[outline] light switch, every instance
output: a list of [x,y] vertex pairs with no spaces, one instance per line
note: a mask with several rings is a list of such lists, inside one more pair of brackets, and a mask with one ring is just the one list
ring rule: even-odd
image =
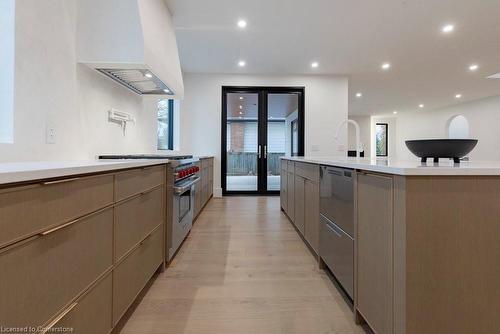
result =
[[55,144],[56,142],[56,131],[55,126],[51,125],[47,125],[46,130],[46,144]]

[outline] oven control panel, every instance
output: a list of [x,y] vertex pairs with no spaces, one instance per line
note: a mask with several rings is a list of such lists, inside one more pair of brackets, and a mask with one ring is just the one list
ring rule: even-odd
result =
[[197,166],[193,165],[190,165],[186,166],[181,166],[175,169],[175,179],[176,181],[179,180],[189,177],[196,174],[201,169]]

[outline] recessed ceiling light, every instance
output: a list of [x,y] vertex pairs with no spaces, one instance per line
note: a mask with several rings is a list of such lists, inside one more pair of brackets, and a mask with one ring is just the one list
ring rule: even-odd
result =
[[470,71],[474,71],[478,70],[479,66],[477,64],[473,64],[469,66],[469,69]]
[[424,108],[424,104],[419,104],[419,108]]
[[239,107],[240,110],[244,108],[243,107],[241,104]]
[[168,94],[169,92],[170,94],[170,90],[168,89],[164,89],[163,91]]
[[245,97],[241,96],[240,95],[239,100],[243,100],[244,98]]
[[242,60],[241,59],[238,63],[238,66],[241,67],[245,67],[246,66],[246,62]]
[[397,114],[399,112],[397,111],[393,111],[393,114]]
[[312,62],[311,65],[312,68],[318,68],[319,67],[319,63],[317,62]]
[[154,76],[150,73],[145,73],[144,76],[148,78],[152,78]]
[[460,99],[462,96],[462,94],[457,94],[456,93],[455,98]]
[[244,113],[241,111],[238,113],[241,115]]
[[241,28],[245,28],[247,27],[247,23],[246,20],[240,19],[237,23],[238,27]]
[[383,70],[388,70],[391,66],[391,64],[389,63],[383,63],[381,67]]
[[358,92],[357,94],[356,92],[356,97],[359,98],[363,97],[362,96],[362,93]]
[[445,33],[449,33],[453,32],[455,28],[454,25],[450,24],[449,24],[442,26],[442,32]]

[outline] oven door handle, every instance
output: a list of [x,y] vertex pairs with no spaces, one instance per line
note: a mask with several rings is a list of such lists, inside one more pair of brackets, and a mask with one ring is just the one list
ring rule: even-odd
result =
[[181,194],[188,190],[194,185],[200,181],[200,177],[197,176],[197,177],[192,178],[192,181],[185,185],[178,187],[173,187],[175,194]]

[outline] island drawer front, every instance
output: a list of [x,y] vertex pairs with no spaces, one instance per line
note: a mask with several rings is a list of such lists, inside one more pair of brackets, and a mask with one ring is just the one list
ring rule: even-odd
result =
[[135,169],[126,171],[116,174],[115,182],[115,200],[120,201],[127,198],[141,193],[161,184],[165,184],[166,179],[165,170],[165,165],[160,165],[158,166],[153,166]]
[[115,260],[119,259],[124,255],[139,242],[152,232],[156,227],[164,222],[165,204],[164,191],[164,187],[161,186],[151,191],[127,201],[121,203],[116,206],[115,215]]
[[280,166],[282,173],[286,173],[287,171],[287,167],[288,161],[283,159],[280,159],[280,165],[282,166]]
[[315,182],[319,182],[319,169],[320,171],[319,165],[306,163],[296,162],[295,165],[295,173],[305,178]]
[[30,239],[7,248],[0,252],[0,268],[8,268],[2,272],[0,287],[0,323],[5,327],[34,326],[43,325],[103,274],[112,267],[113,245],[113,209],[109,208],[77,221],[70,225],[45,235],[36,236]]
[[112,328],[112,276],[110,272],[105,278],[78,300],[76,304],[71,304],[66,310],[70,310],[61,320],[51,327],[54,330],[71,329],[71,334],[108,334]]
[[160,227],[149,236],[116,267],[113,272],[113,324],[116,324],[144,287],[157,269],[161,264],[163,260],[163,227]]
[[56,226],[64,224],[109,205],[113,204],[113,174],[66,179],[4,189],[0,189],[0,248]]

